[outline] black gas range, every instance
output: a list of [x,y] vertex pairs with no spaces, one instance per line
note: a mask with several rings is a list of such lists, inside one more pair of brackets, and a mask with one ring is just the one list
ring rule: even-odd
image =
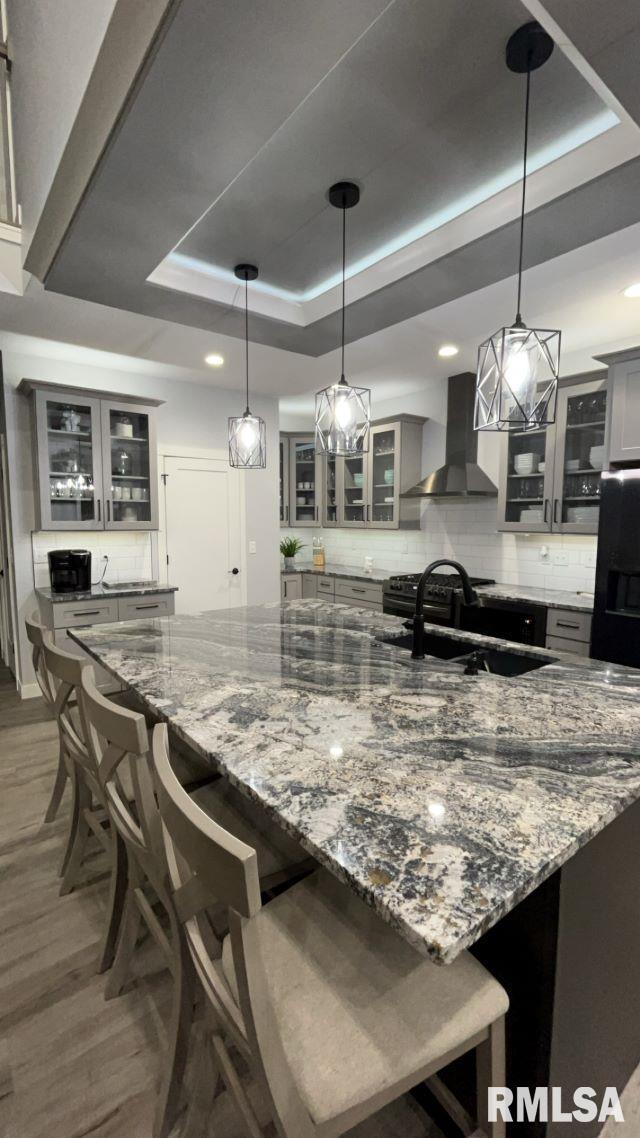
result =
[[[457,591],[461,589],[460,579],[457,574],[435,573],[430,576],[426,584],[423,609],[425,620],[432,623],[453,626],[455,622],[455,602]],[[383,611],[388,614],[409,617],[414,614],[416,592],[421,573],[392,576],[383,583]],[[470,577],[471,586],[490,585],[496,583],[491,579]]]

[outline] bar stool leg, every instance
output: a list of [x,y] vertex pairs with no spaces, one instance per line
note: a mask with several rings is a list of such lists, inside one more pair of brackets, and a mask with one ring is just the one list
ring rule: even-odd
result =
[[503,1017],[490,1025],[488,1037],[476,1049],[477,1095],[477,1108],[478,1124],[487,1138],[506,1138],[506,1122],[501,1118],[492,1123],[488,1119],[488,1087],[493,1086],[506,1086],[505,1049],[505,1022]]
[[44,823],[50,823],[55,819],[63,796],[68,776],[64,758],[62,742],[60,742],[60,746],[57,770],[56,776],[50,799],[44,818]]
[[114,832],[112,836],[110,885],[107,921],[103,939],[98,968],[99,973],[107,971],[113,965],[119,932],[122,924],[125,899],[127,891],[127,857],[126,846],[118,833]]

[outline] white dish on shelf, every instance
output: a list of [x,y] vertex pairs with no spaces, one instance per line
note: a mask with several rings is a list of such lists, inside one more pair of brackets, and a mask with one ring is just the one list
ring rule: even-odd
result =
[[565,461],[565,469],[570,472],[579,470],[581,467],[581,459],[569,459]]
[[520,521],[523,522],[538,523],[543,521],[543,509],[529,507],[528,508],[522,509],[520,513]]

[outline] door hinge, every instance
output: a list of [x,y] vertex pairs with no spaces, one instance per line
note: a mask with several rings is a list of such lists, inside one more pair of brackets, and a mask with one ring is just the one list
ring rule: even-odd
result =
[[166,486],[168,475],[167,473],[162,473],[161,475],[161,479],[164,485]]

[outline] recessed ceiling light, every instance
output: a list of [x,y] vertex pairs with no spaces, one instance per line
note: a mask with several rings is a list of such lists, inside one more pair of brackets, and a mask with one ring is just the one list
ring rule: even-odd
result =
[[205,363],[212,367],[221,367],[224,363],[224,358],[221,354],[217,353],[211,353],[205,356]]
[[459,350],[458,347],[452,344],[445,344],[440,347],[438,351],[438,355],[442,358],[448,358],[457,355]]
[[640,298],[640,281],[631,285],[624,289],[623,295],[628,298]]

